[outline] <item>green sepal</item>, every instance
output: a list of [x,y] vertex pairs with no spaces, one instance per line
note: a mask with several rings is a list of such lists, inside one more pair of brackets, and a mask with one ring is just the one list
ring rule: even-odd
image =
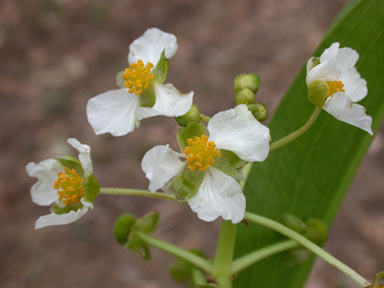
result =
[[76,203],[63,206],[65,207],[60,207],[56,204],[54,204],[50,207],[50,211],[53,213],[60,215],[62,214],[66,214],[70,212],[71,211],[76,211],[80,209],[81,209],[82,205],[80,202],[78,203]]
[[300,234],[304,234],[305,233],[307,229],[307,225],[298,217],[294,215],[290,214],[285,214],[283,217],[283,223],[284,225]]
[[256,120],[257,120],[260,122],[261,122],[267,119],[268,115],[268,112],[264,104],[258,102],[254,104],[248,104],[247,106],[250,112],[252,113]]
[[84,173],[81,163],[78,158],[74,157],[75,156],[68,154],[70,155],[67,155],[56,157],[55,158],[61,165],[64,169],[66,167],[70,169],[75,169],[75,170],[79,176],[83,177]]
[[[195,268],[190,262],[185,261],[185,260],[178,257],[177,257],[174,264],[169,268],[170,273],[172,278],[175,282],[184,282],[188,280],[192,277],[192,273]],[[188,251],[198,256],[205,258],[205,256],[203,252],[199,250],[195,249],[192,249]]]
[[175,195],[178,200],[182,200],[189,199],[195,195],[203,180],[205,172],[199,171],[192,171],[186,166],[181,173],[174,178],[166,187],[165,190]]
[[133,225],[135,224],[136,218],[133,214],[126,213],[121,215],[115,220],[114,227],[114,236],[116,240],[119,244],[124,245],[128,242],[129,236],[131,232]]
[[84,181],[84,186],[83,184],[85,194],[84,199],[84,200],[88,202],[93,203],[94,201],[97,197],[100,190],[100,186],[98,181],[96,177],[92,174],[91,175],[85,178]]
[[129,249],[133,252],[137,254],[145,260],[149,260],[151,255],[150,256],[150,251],[148,246],[140,237],[136,232],[133,232],[130,236],[129,240],[126,244],[125,247]]
[[165,56],[165,50],[164,50],[161,55],[159,60],[156,66],[152,71],[152,75],[153,73],[155,76],[152,81],[155,83],[163,83],[166,79],[168,74],[169,68],[169,62]]
[[244,176],[240,168],[242,168],[246,163],[246,162],[242,160],[234,153],[230,151],[221,149],[220,152],[222,156],[217,158],[216,157],[216,161],[213,166],[214,167],[218,169],[237,180],[243,180]]
[[176,117],[175,119],[181,127],[182,126],[186,126],[190,123],[199,123],[200,121],[200,112],[197,105],[193,104],[192,103],[191,107],[187,113],[181,116]]
[[124,84],[125,80],[123,77],[123,76],[125,72],[126,71],[121,71],[117,73],[116,76],[116,85],[120,88],[126,88]]
[[199,123],[190,123],[184,128],[180,128],[178,132],[176,137],[177,137],[178,144],[181,151],[184,151],[184,148],[188,145],[187,143],[187,139],[195,137],[199,137],[203,134],[208,134],[206,127],[203,124]]
[[308,87],[308,98],[311,103],[320,108],[322,108],[328,96],[329,90],[328,84],[324,81],[316,80],[311,83]]
[[311,218],[313,219],[308,219],[306,222],[307,229],[304,235],[307,238],[313,242],[320,246],[324,245],[327,239],[327,226],[324,221],[317,219]]
[[143,90],[143,92],[139,95],[138,95],[141,107],[152,107],[155,105],[156,99],[155,90],[153,84],[151,84],[147,89]]
[[135,228],[139,231],[146,233],[151,233],[155,231],[159,223],[159,214],[156,212],[151,212],[142,217],[143,218],[137,219],[137,220],[135,224]]

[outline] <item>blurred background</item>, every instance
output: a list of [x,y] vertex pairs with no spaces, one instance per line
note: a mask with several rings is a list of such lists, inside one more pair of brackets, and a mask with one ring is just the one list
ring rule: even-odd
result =
[[[107,90],[115,89],[115,74],[127,66],[128,45],[148,28],[154,26],[178,36],[179,51],[172,59],[168,80],[185,93],[194,89],[196,102],[204,114],[212,115],[218,111],[230,108],[233,102],[232,80],[240,72],[255,72],[261,76],[262,82],[257,99],[265,103],[272,115],[283,94],[322,38],[327,28],[348,0],[310,0],[204,1],[170,0],[164,1],[39,0],[0,0],[0,6],[0,226],[0,286],[5,288],[86,287],[184,287],[172,282],[167,269],[174,258],[153,249],[152,260],[148,263],[116,244],[112,232],[113,221],[122,213],[130,212],[140,216],[154,210],[160,212],[161,223],[156,236],[187,248],[200,248],[212,257],[219,222],[205,223],[197,219],[187,206],[174,203],[129,197],[99,196],[95,203],[95,209],[74,224],[34,230],[34,222],[41,215],[48,213],[48,209],[31,203],[29,191],[35,180],[27,177],[24,166],[30,161],[37,162],[56,155],[74,153],[66,143],[67,137],[75,137],[91,146],[96,175],[104,187],[113,186],[147,188],[147,182],[140,167],[140,158],[153,145],[169,143],[175,147],[176,122],[171,119],[159,118],[142,121],[142,128],[124,137],[115,138],[109,135],[95,136],[86,118],[85,109],[88,99]],[[383,153],[384,147],[382,130],[376,137],[347,196],[330,234],[327,249],[369,278],[384,267],[384,238]],[[306,288],[355,287],[343,275],[318,260]]]

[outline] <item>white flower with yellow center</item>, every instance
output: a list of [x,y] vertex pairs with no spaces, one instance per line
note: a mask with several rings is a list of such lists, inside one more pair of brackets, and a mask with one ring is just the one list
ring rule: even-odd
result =
[[69,155],[61,157],[47,159],[37,164],[33,162],[26,164],[26,170],[29,176],[37,178],[39,181],[32,186],[31,191],[32,201],[37,204],[43,206],[51,206],[51,214],[39,217],[34,225],[36,229],[42,228],[47,226],[69,224],[79,219],[87,212],[89,208],[94,208],[92,203],[95,199],[99,190],[99,185],[96,179],[93,175],[93,169],[90,154],[91,150],[89,146],[82,144],[77,140],[73,138],[69,138],[68,143],[73,147],[79,151],[79,159]]
[[372,135],[372,118],[366,114],[366,109],[361,105],[354,103],[363,99],[368,93],[366,81],[360,75],[354,66],[358,60],[359,54],[354,50],[347,47],[339,48],[339,43],[333,43],[330,47],[323,52],[320,58],[312,57],[307,63],[307,74],[306,81],[308,88],[308,95],[312,103],[326,111],[337,119],[362,129]]
[[105,92],[90,99],[87,104],[87,114],[88,120],[96,134],[110,133],[114,136],[121,136],[133,131],[138,121],[147,118],[160,115],[174,117],[181,116],[188,112],[192,104],[193,98],[193,92],[185,94],[180,93],[172,84],[161,84],[165,81],[168,71],[169,64],[168,61],[176,52],[178,47],[176,37],[172,34],[166,33],[156,28],[152,28],[147,30],[144,34],[133,42],[130,46],[128,58],[129,67],[118,75],[118,81],[121,89],[113,90]]
[[[240,105],[235,108],[215,114],[207,124],[207,129],[198,136],[196,135],[185,140],[183,145],[179,136],[179,147],[185,153],[178,153],[170,149],[168,145],[160,145],[154,147],[146,153],[142,161],[142,168],[150,182],[149,190],[153,192],[161,189],[165,192],[171,192],[186,198],[192,210],[204,221],[212,221],[220,216],[226,220],[230,220],[234,223],[240,222],[244,217],[246,205],[245,197],[238,181],[243,176],[240,170],[246,162],[263,161],[267,158],[269,151],[269,144],[270,136],[269,129],[257,121],[245,105]],[[197,123],[190,130],[199,131]],[[185,158],[186,162],[180,159]]]

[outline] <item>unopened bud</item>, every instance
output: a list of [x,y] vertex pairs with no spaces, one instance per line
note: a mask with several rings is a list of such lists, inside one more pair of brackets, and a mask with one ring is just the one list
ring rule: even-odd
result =
[[255,94],[257,93],[260,82],[260,79],[258,75],[254,73],[243,73],[239,75],[234,79],[234,91],[236,94],[242,89],[246,88],[250,90]]
[[253,104],[255,101],[255,95],[251,90],[247,88],[243,88],[237,92],[235,98],[235,102],[236,106],[242,104]]
[[329,88],[326,82],[324,81],[317,80],[313,82],[308,86],[308,97],[310,102],[312,103],[316,106],[322,108],[328,96]]
[[247,105],[249,110],[259,122],[261,122],[267,119],[268,113],[266,107],[261,103],[258,102],[254,104],[249,104]]
[[182,116],[176,117],[176,120],[180,126],[186,126],[190,123],[196,123],[200,122],[200,113],[197,105],[193,104],[192,105],[188,112]]

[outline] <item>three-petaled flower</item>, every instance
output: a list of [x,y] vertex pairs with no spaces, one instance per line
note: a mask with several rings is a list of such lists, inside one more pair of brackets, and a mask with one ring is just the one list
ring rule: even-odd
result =
[[172,34],[166,33],[156,28],[150,28],[140,37],[131,44],[128,57],[129,67],[118,75],[121,89],[113,90],[105,92],[90,99],[87,104],[87,114],[88,120],[96,134],[110,133],[114,136],[121,136],[133,131],[138,121],[147,118],[160,115],[174,117],[184,115],[190,109],[193,99],[193,92],[186,94],[182,94],[171,84],[161,84],[165,81],[168,71],[169,64],[168,61],[176,52],[178,47],[176,37]]
[[[246,205],[246,201],[239,182],[242,174],[239,170],[244,166],[246,162],[263,161],[268,157],[270,136],[269,129],[257,121],[245,105],[240,105],[232,109],[218,113],[212,117],[207,126],[207,131],[197,136],[190,137],[184,144],[179,143],[180,149],[185,153],[178,153],[170,149],[168,145],[160,145],[154,147],[146,153],[142,161],[142,168],[150,182],[149,190],[153,192],[159,189],[168,192],[180,193],[179,190],[186,191],[185,196],[192,210],[204,221],[212,221],[220,216],[226,220],[230,220],[234,223],[240,222],[244,217]],[[184,158],[188,161],[183,161],[179,158]]]
[[307,63],[307,74],[306,81],[308,88],[309,98],[313,103],[326,111],[337,119],[362,129],[372,135],[372,118],[366,114],[365,108],[361,105],[354,103],[363,99],[368,93],[366,81],[360,75],[354,66],[358,60],[359,55],[356,51],[348,47],[339,48],[339,43],[333,43],[330,47],[323,52],[320,58],[314,57],[310,58]]
[[26,165],[26,170],[29,176],[37,178],[38,182],[33,185],[31,191],[32,201],[37,204],[43,206],[47,206],[51,205],[51,214],[39,217],[35,224],[35,228],[37,229],[53,225],[59,225],[72,223],[80,218],[87,212],[89,208],[93,208],[93,203],[99,191],[99,185],[96,179],[93,175],[93,169],[90,155],[91,151],[89,146],[80,143],[77,139],[69,138],[68,142],[71,146],[79,151],[79,160],[71,155],[44,160],[38,163],[31,162]]

